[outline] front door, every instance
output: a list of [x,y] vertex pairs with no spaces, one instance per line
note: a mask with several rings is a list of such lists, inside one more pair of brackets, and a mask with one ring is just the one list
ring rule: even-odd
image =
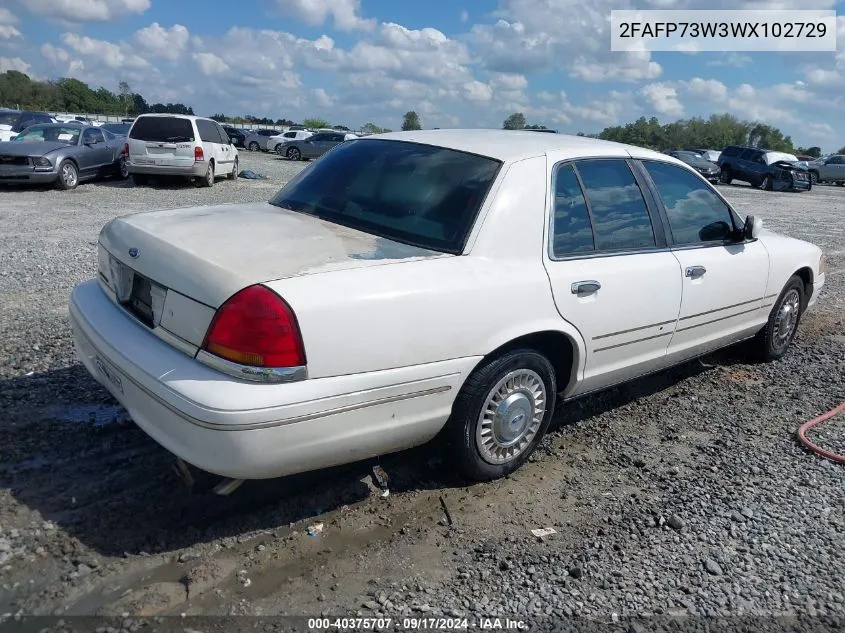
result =
[[669,345],[670,361],[675,362],[726,345],[755,331],[764,323],[775,297],[765,297],[769,266],[768,253],[759,241],[737,241],[735,231],[740,221],[712,188],[697,175],[682,167],[659,161],[641,161],[651,179],[664,210],[670,231],[669,239],[683,275],[683,295],[678,323]]
[[80,157],[80,170],[88,174],[95,172],[111,164],[113,160],[112,148],[107,143],[102,131],[96,128],[87,128],[83,132],[81,141],[84,147]]
[[628,160],[619,158],[585,160],[557,165],[553,178],[553,215],[550,228],[551,242],[546,266],[558,310],[563,318],[574,325],[582,335],[586,350],[584,373],[574,395],[602,388],[660,368],[665,364],[668,345],[675,327],[680,307],[682,277],[678,260],[665,247],[663,229],[650,196],[645,196]]

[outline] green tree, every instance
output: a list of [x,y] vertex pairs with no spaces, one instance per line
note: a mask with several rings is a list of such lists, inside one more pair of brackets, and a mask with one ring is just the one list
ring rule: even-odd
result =
[[124,114],[129,114],[130,111],[133,105],[132,92],[128,82],[122,80],[119,84],[119,98],[124,110]]
[[387,130],[371,122],[362,125],[361,132],[367,134],[378,134],[385,133]]
[[796,154],[810,156],[814,158],[817,158],[821,156],[821,148],[817,146],[813,146],[808,148],[800,147],[796,148],[795,152]]
[[841,155],[844,154],[845,154],[845,146],[841,147],[836,153]]
[[326,128],[330,127],[330,123],[324,119],[315,117],[311,117],[303,120],[302,123],[305,127],[313,129]]
[[418,114],[414,111],[408,111],[404,116],[403,120],[402,129],[403,131],[420,130],[422,129],[421,123]]
[[516,112],[507,117],[503,123],[503,129],[511,130],[515,130],[524,129],[526,126],[526,120],[524,114]]

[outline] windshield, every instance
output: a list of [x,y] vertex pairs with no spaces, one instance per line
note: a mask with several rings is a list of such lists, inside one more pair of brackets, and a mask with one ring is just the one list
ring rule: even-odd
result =
[[16,142],[36,142],[40,141],[57,142],[61,142],[71,145],[76,145],[82,128],[74,126],[50,125],[36,125],[27,128],[13,139]]
[[16,125],[21,115],[17,112],[0,112],[0,125],[5,125],[12,126]]
[[190,142],[194,141],[193,127],[189,119],[174,117],[147,116],[138,118],[133,125],[129,134],[129,138],[149,142]]
[[502,164],[497,160],[443,148],[400,141],[356,140],[337,146],[295,177],[269,202],[273,205],[309,214],[356,229],[417,246],[456,254],[461,252],[479,210]]
[[798,158],[794,155],[786,153],[778,152],[769,152],[765,154],[765,159],[767,164],[770,165],[776,162],[799,163]]

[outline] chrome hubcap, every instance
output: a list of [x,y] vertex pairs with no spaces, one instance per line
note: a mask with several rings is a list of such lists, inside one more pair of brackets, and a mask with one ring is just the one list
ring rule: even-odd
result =
[[476,433],[476,445],[483,459],[492,464],[506,464],[522,454],[537,434],[546,412],[547,395],[544,383],[536,372],[526,369],[521,369],[509,373],[500,380],[489,393],[479,416]]
[[76,173],[74,169],[71,165],[65,165],[62,170],[62,176],[63,180],[66,185],[71,186],[75,185],[76,181]]
[[774,327],[774,342],[777,347],[781,348],[788,344],[796,328],[800,312],[800,297],[798,291],[793,288],[787,293],[782,302],[775,320]]

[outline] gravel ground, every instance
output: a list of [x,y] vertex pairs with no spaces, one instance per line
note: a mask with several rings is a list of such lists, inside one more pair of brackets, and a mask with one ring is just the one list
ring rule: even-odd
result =
[[[384,499],[371,480],[372,461],[275,481],[249,482],[228,499],[189,493],[172,470],[173,458],[142,434],[74,359],[67,322],[66,298],[73,284],[94,275],[97,232],[112,216],[154,208],[267,199],[304,164],[242,152],[241,166],[268,175],[268,181],[221,181],[211,189],[178,186],[137,188],[121,182],[89,183],[74,191],[0,191],[0,614],[117,616],[114,631],[149,624],[130,617],[187,614],[173,630],[183,631],[192,615],[362,615],[467,617],[471,628],[481,616],[521,619],[543,629],[573,617],[622,626],[632,617],[725,616],[734,624],[747,615],[756,631],[776,629],[778,615],[803,615],[814,630],[835,630],[845,618],[841,556],[845,538],[845,469],[806,452],[794,441],[797,426],[845,400],[845,189],[819,186],[807,194],[770,193],[739,186],[721,188],[741,213],[755,213],[776,231],[817,242],[828,254],[828,280],[818,306],[806,315],[791,353],[776,364],[747,364],[738,347],[561,408],[553,431],[529,464],[505,480],[467,487],[453,479],[434,445],[387,457],[380,462],[391,477],[390,496]],[[813,440],[840,452],[845,448],[845,415],[813,430]],[[228,620],[225,630],[254,630],[254,621]],[[546,526],[557,532],[540,540],[529,531]],[[654,620],[646,627],[626,623],[628,631],[653,630]],[[323,530],[310,537],[307,527],[322,523]],[[65,630],[74,620],[69,618],[52,630]],[[205,625],[220,630],[221,618]]]

